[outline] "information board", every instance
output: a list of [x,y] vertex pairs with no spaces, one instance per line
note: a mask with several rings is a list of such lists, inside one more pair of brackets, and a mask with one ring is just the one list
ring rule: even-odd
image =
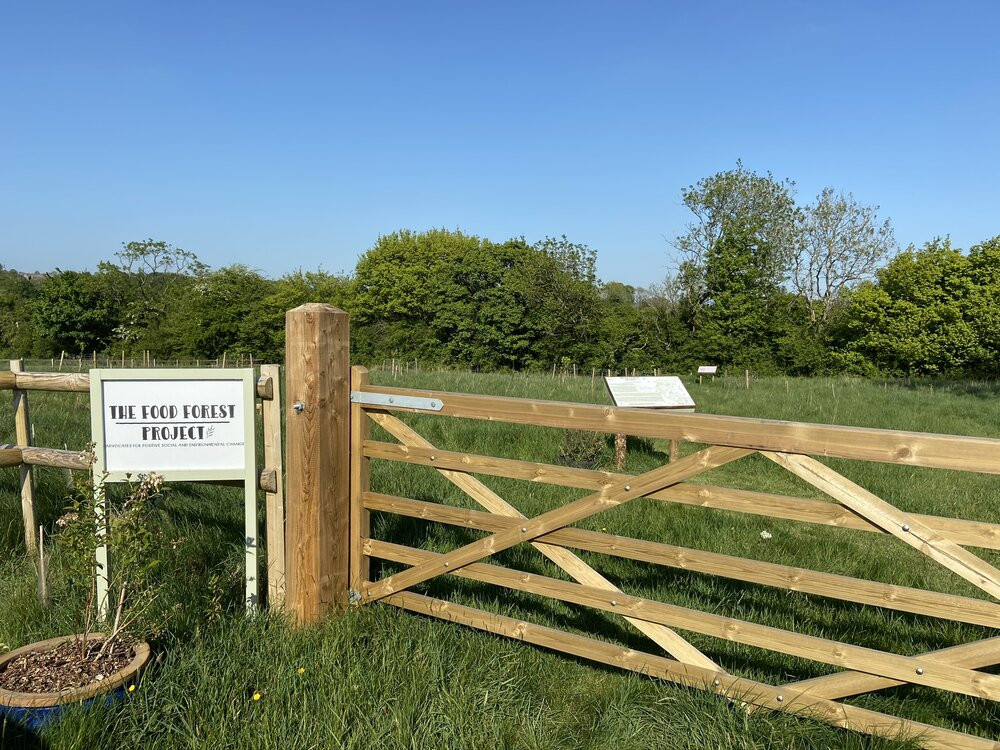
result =
[[113,480],[123,479],[125,475],[156,472],[168,480],[217,479],[242,479],[252,455],[248,455],[248,429],[252,437],[253,422],[252,401],[247,409],[244,378],[228,374],[227,379],[162,379],[163,371],[157,372],[153,379],[120,379],[116,370],[114,377],[102,376],[100,382],[99,407],[92,412],[102,417],[93,434],[96,448],[102,452],[102,469]]
[[688,412],[695,412],[696,405],[678,376],[660,376],[658,377],[605,377],[606,386],[616,406],[669,409]]
[[697,370],[697,374],[702,375],[707,374],[714,375],[717,373],[718,367],[716,366],[699,366]]
[[[134,481],[141,474],[158,474],[168,481],[240,482],[244,486],[245,504],[246,606],[253,607],[258,601],[257,520],[257,478],[255,448],[255,382],[253,369],[94,369],[90,371],[91,428],[94,447],[95,500],[98,504],[99,517],[103,517],[103,482]],[[106,609],[110,570],[106,546],[98,550],[98,597],[102,610]]]

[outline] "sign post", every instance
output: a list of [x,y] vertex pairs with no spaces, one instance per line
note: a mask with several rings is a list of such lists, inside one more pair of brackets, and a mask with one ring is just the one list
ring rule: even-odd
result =
[[[248,609],[257,606],[258,586],[255,427],[255,386],[253,369],[208,370],[194,369],[94,369],[90,371],[91,428],[95,454],[94,471],[95,499],[100,535],[106,533],[104,482],[127,482],[142,474],[156,473],[168,481],[203,482],[243,482],[245,497],[245,598]],[[107,546],[102,544],[97,551],[97,597],[102,617],[108,612],[108,590],[111,574]]]
[[[678,376],[670,376],[644,377],[605,377],[606,386],[616,406],[625,407],[634,407],[685,412],[695,412],[696,405]],[[616,468],[619,472],[624,468],[626,443],[625,436],[618,434],[616,438]],[[678,458],[679,452],[677,441],[671,438],[670,445],[670,462],[674,461]]]
[[712,381],[714,382],[718,367],[716,366],[699,366],[697,372],[699,380],[699,384],[703,383],[702,382],[702,376],[708,374],[712,376]]

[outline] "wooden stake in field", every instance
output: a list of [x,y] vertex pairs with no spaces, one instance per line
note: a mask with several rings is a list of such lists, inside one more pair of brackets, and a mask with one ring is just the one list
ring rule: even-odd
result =
[[[63,468],[65,481],[67,488],[73,488],[73,477],[72,470],[67,467]],[[64,450],[69,453],[68,444],[64,442]]]
[[[36,551],[35,530],[37,526],[37,518],[32,470],[30,465],[22,463],[19,468],[20,489],[25,543],[28,553],[33,555]],[[31,431],[27,391],[15,388],[12,390],[15,427],[15,438],[18,446],[24,447],[32,445]],[[23,360],[10,360],[10,370],[16,374],[24,371]]]
[[616,470],[620,472],[624,469],[626,458],[626,454],[627,438],[625,434],[619,433],[615,435],[615,460]]
[[38,593],[40,605],[46,609],[49,605],[49,595],[47,575],[48,575],[47,562],[45,555],[44,538],[44,525],[38,526],[38,553],[39,557],[38,570]]

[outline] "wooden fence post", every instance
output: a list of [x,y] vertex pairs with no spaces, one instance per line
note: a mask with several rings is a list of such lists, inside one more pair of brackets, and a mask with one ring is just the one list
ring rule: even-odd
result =
[[282,451],[280,365],[266,364],[260,366],[261,377],[270,379],[271,397],[262,401],[262,411],[265,468],[274,473],[274,486],[265,489],[267,544],[268,607],[274,610],[281,610],[284,605],[286,583],[285,562],[285,513]]
[[[37,550],[37,521],[32,470],[30,465],[22,463],[19,468],[20,476],[20,486],[25,543],[28,553],[34,555]],[[31,445],[31,430],[27,390],[12,389],[15,426],[15,437],[17,445],[24,447]],[[10,370],[16,373],[24,371],[22,359],[10,360]]]
[[350,377],[349,348],[349,317],[346,312],[326,304],[310,303],[286,312],[286,495],[286,608],[299,623],[315,622],[336,606],[345,606],[348,600],[349,572],[349,525],[350,511],[349,478]]

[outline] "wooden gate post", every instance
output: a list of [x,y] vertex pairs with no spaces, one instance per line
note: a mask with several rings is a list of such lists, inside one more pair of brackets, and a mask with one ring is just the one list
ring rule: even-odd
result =
[[349,485],[350,368],[349,357],[349,315],[344,311],[326,304],[309,303],[286,312],[286,592],[285,607],[299,623],[315,622],[332,609],[348,603],[349,571],[349,530],[350,508]]

